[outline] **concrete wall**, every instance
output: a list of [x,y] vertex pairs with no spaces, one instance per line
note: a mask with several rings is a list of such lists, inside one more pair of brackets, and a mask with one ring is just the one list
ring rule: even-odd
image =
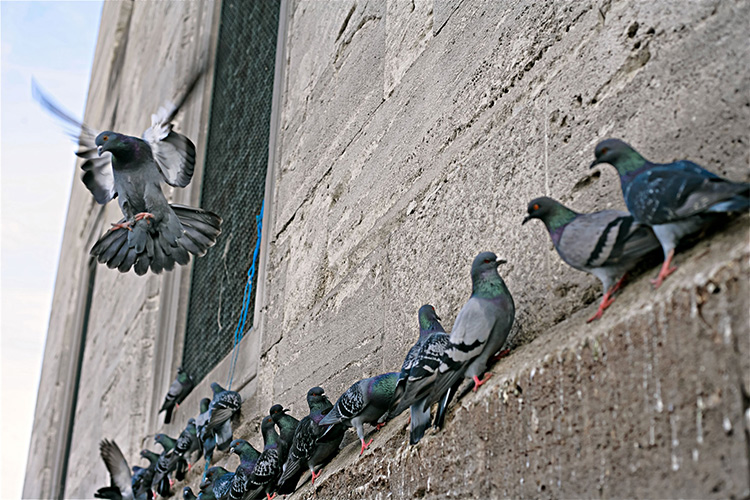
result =
[[[359,460],[352,445],[323,473],[320,498],[360,497],[529,496],[699,496],[738,497],[750,495],[746,409],[750,387],[748,221],[746,217],[677,259],[681,269],[655,294],[647,283],[655,268],[630,283],[599,324],[585,325],[600,295],[598,280],[563,265],[540,224],[520,225],[528,200],[547,193],[580,211],[624,207],[613,168],[588,169],[596,142],[607,137],[622,137],[656,162],[688,157],[733,180],[750,180],[750,46],[746,43],[750,1],[635,1],[549,2],[460,0],[288,1],[279,112],[266,201],[263,266],[254,333],[243,342],[243,421],[235,434],[261,446],[257,418],[278,401],[300,417],[307,412],[303,396],[313,385],[322,385],[333,399],[358,378],[397,369],[416,336],[416,310],[432,302],[448,329],[470,292],[469,265],[479,250],[493,250],[510,262],[500,269],[516,301],[515,352],[496,366],[489,386],[457,403],[442,434],[428,435],[418,447],[406,448],[405,415],[375,437],[374,449]],[[130,459],[158,427],[154,414],[180,356],[184,279],[124,276],[104,271],[98,274],[92,321],[102,330],[87,342],[82,393],[74,431],[76,471],[70,471],[68,495],[87,496],[107,479],[96,453],[96,441],[105,436],[116,438]],[[209,3],[134,3],[130,17],[137,42],[130,38],[124,62],[138,82],[117,91],[147,108],[164,98],[134,89],[161,88],[152,67],[187,68],[211,37]],[[30,457],[44,457],[54,407],[66,317],[75,312],[76,266],[82,266],[90,243],[81,236],[94,218],[87,222],[69,216]],[[112,62],[120,4],[106,4],[94,75]],[[93,124],[113,109],[95,75],[86,116]],[[180,127],[192,137],[204,135],[205,113],[190,106]],[[70,214],[92,211],[90,195],[75,184]],[[187,40],[180,50],[149,41],[173,29]],[[182,406],[192,409],[207,392],[207,379]],[[148,123],[119,121],[127,131],[138,132]],[[28,478],[24,496],[43,496],[35,487]],[[97,224],[116,219],[116,207],[110,207]],[[234,468],[237,459],[219,455],[217,463]],[[30,460],[29,471],[42,471],[41,459]],[[188,481],[196,489],[200,473],[194,469]],[[171,309],[163,304],[171,294],[179,297]]]

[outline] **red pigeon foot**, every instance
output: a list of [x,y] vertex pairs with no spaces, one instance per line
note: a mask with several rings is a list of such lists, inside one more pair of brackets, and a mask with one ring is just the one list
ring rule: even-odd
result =
[[476,392],[480,386],[484,384],[492,375],[492,373],[488,372],[484,375],[484,376],[482,380],[481,380],[475,375],[474,374],[473,378],[475,385],[473,389],[474,392]]

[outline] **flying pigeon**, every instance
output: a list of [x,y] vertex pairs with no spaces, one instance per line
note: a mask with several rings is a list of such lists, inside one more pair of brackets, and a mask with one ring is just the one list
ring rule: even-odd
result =
[[213,431],[216,435],[216,447],[223,451],[227,450],[232,440],[232,431],[231,420],[233,416],[241,411],[242,398],[237,392],[223,389],[217,382],[211,384],[214,396],[209,406],[208,413],[209,417],[204,430],[209,433]]
[[599,143],[595,149],[596,160],[591,164],[591,168],[601,163],[607,163],[615,167],[619,175],[626,206],[637,223],[649,225],[653,230],[663,249],[665,260],[656,279],[651,281],[657,289],[667,277],[678,268],[671,266],[676,246],[683,237],[698,232],[713,222],[719,215],[734,212],[747,212],[750,205],[750,183],[737,183],[724,179],[692,162],[684,160],[666,164],[656,164],[647,160],[629,145],[619,139],[608,139]]
[[146,486],[139,484],[142,473],[140,467],[133,467],[136,471],[137,477],[132,475],[126,460],[118,446],[115,442],[104,439],[100,443],[100,454],[109,472],[112,486],[101,488],[93,495],[97,498],[131,500],[151,500],[150,484]]
[[[428,400],[434,376],[440,365],[442,357],[449,344],[449,335],[445,332],[433,307],[429,305],[423,305],[418,312],[420,331],[420,337],[416,344],[411,348],[404,361],[399,377],[389,418],[393,418],[403,412],[406,408],[410,408],[410,444],[416,444],[423,437],[424,433],[431,422],[430,410],[432,402]],[[449,390],[444,397],[440,398],[439,416],[443,415],[442,408],[448,404],[452,395]]]
[[191,376],[184,371],[182,367],[179,367],[177,376],[170,386],[159,413],[166,411],[164,422],[166,424],[170,423],[173,411],[175,407],[179,407],[179,405],[187,396],[192,390],[194,386],[194,382]]
[[184,458],[187,464],[188,470],[190,469],[195,462],[199,459],[202,454],[202,449],[200,440],[198,436],[194,418],[190,418],[187,425],[178,438],[175,445],[175,451],[177,455]]
[[391,372],[360,380],[353,384],[339,398],[331,410],[319,423],[319,427],[330,425],[325,432],[330,432],[334,429],[333,424],[341,423],[349,427],[354,427],[361,442],[360,457],[367,447],[372,443],[372,439],[365,444],[363,423],[374,425],[383,424],[386,418],[395,392],[396,384],[399,378],[399,372]]
[[644,256],[659,248],[659,242],[649,227],[638,223],[627,211],[607,210],[586,214],[577,213],[549,197],[540,197],[531,201],[528,206],[528,215],[523,221],[522,225],[534,218],[539,219],[545,224],[555,248],[563,261],[576,269],[592,274],[601,280],[604,295],[597,311],[587,322],[599,319],[606,308],[614,302],[614,295],[621,287],[628,271],[634,267]]
[[345,427],[341,424],[334,424],[332,429],[328,431],[324,426],[320,425],[321,420],[332,410],[333,406],[321,387],[314,387],[307,392],[307,400],[310,411],[309,415],[302,419],[296,429],[288,457],[284,465],[283,472],[278,482],[284,484],[306,466],[311,472],[313,485],[316,478],[321,474],[320,469],[338,450],[345,433]]
[[[79,144],[78,156],[84,159],[82,180],[99,204],[104,205],[117,196],[124,217],[100,238],[89,252],[100,262],[123,273],[133,268],[137,275],[144,275],[149,268],[155,273],[173,269],[175,264],[185,265],[189,262],[190,254],[201,256],[214,244],[220,232],[221,218],[216,214],[197,208],[169,204],[162,191],[161,181],[178,188],[187,186],[192,178],[195,164],[195,146],[188,138],[172,130],[174,118],[195,87],[202,74],[202,69],[194,75],[186,89],[173,103],[168,103],[152,116],[152,124],[140,138],[109,131],[99,133],[71,116],[59,107],[34,83],[32,89],[33,96],[45,109],[66,123],[73,130],[69,133]],[[105,153],[110,153],[111,159],[107,157],[101,157]]]
[[229,494],[230,500],[242,500],[248,489],[249,483],[249,477],[252,473],[261,454],[246,441],[242,439],[234,439],[230,445],[230,452],[239,456],[240,462],[234,473]]
[[211,495],[217,500],[223,500],[228,498],[234,474],[221,467],[212,467],[206,472],[206,476],[200,485],[201,492],[200,497],[205,498]]
[[280,451],[281,443],[280,438],[274,427],[274,420],[270,415],[263,418],[261,425],[261,430],[264,441],[264,448],[251,473],[248,477],[247,487],[245,498],[257,498],[265,493],[268,500],[273,498],[270,494],[276,488],[276,481],[282,470],[282,463],[280,459]]

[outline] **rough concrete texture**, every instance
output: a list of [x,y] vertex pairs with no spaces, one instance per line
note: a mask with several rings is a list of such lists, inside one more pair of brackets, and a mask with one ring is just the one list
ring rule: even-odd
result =
[[[69,498],[90,498],[96,488],[110,483],[97,451],[101,438],[115,439],[133,466],[143,445],[152,446],[158,406],[169,384],[162,374],[173,377],[178,361],[171,356],[175,345],[160,346],[160,342],[173,337],[159,329],[163,282],[169,275],[140,277],[110,270],[98,265],[81,369],[81,384],[76,407],[64,497]],[[85,118],[86,123],[100,130],[112,129],[138,137],[150,124],[150,115],[172,96],[202,61],[207,61],[214,4],[208,1],[154,3],[112,2],[104,5]],[[75,381],[75,357],[78,353],[88,275],[89,250],[99,236],[122,215],[115,201],[101,209],[75,174],[56,282],[23,495],[27,498],[49,498],[56,494],[68,428],[65,407]],[[177,129],[199,143],[206,129],[202,95],[205,78],[177,118]],[[196,205],[199,191],[191,192],[191,188],[171,192],[171,200]],[[73,168],[73,155],[59,161]],[[54,81],[46,86],[54,95]]]

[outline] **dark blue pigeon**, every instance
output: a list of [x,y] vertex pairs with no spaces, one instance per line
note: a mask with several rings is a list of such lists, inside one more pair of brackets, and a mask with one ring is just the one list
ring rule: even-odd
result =
[[217,466],[211,468],[207,471],[204,479],[200,485],[201,492],[199,498],[205,499],[211,497],[217,500],[223,500],[228,498],[234,474],[221,467]]
[[339,398],[329,413],[319,422],[320,427],[330,425],[326,432],[334,430],[333,424],[341,423],[349,427],[354,427],[361,442],[361,455],[372,442],[372,438],[365,444],[363,424],[377,425],[379,429],[384,423],[395,392],[397,382],[399,378],[399,372],[391,372],[360,380],[352,385]]
[[615,167],[619,175],[625,203],[630,213],[637,222],[648,225],[652,228],[662,247],[665,259],[657,278],[651,282],[657,287],[678,267],[670,267],[676,247],[683,237],[699,232],[715,221],[718,215],[735,212],[747,212],[750,205],[750,184],[733,182],[722,178],[692,162],[684,160],[666,164],[651,163],[629,145],[619,139],[608,139],[599,143],[594,150],[596,158],[591,167],[606,162]]
[[183,459],[175,453],[176,440],[162,433],[155,435],[154,441],[162,446],[163,450],[157,461],[151,485],[151,488],[164,498],[172,495],[171,489],[172,481],[169,475],[178,468],[179,462]]
[[261,425],[261,430],[264,441],[264,448],[252,471],[248,476],[245,498],[253,499],[260,497],[265,493],[266,497],[270,500],[272,498],[270,494],[275,490],[277,480],[282,471],[281,450],[282,444],[279,436],[275,429],[273,418],[270,415],[263,418]]
[[[117,197],[124,217],[99,239],[90,252],[100,262],[123,273],[133,268],[138,275],[145,274],[149,268],[155,273],[173,269],[175,264],[186,265],[190,259],[190,254],[201,256],[214,244],[220,232],[221,218],[217,215],[198,208],[169,204],[161,189],[161,182],[177,187],[186,187],[192,179],[196,157],[195,146],[187,137],[172,130],[174,118],[196,85],[202,74],[202,69],[194,75],[187,87],[172,103],[168,103],[152,116],[152,124],[140,138],[109,131],[99,133],[72,117],[58,106],[34,84],[32,90],[34,96],[45,109],[65,122],[73,130],[69,133],[79,144],[77,155],[85,160],[81,168],[85,171],[82,180],[99,204],[105,204]],[[109,157],[101,157],[105,153],[110,153]]]
[[241,411],[242,400],[238,392],[223,389],[217,382],[211,384],[214,395],[209,407],[208,414],[208,420],[206,423],[205,432],[209,433],[213,432],[216,436],[216,447],[223,451],[227,450],[232,440],[232,434],[231,420],[233,416]]
[[239,456],[240,462],[234,473],[229,494],[230,500],[239,500],[243,499],[248,490],[250,477],[261,454],[245,440],[239,439],[234,439],[230,445],[230,452]]
[[[280,445],[279,446],[279,458],[282,465],[286,462],[293,440],[295,433],[300,421],[286,413],[289,411],[279,404],[275,404],[270,408],[269,413],[279,430]],[[301,468],[297,475],[292,476],[286,482],[277,485],[276,492],[281,495],[287,495],[293,492],[304,470]]]
[[175,445],[175,450],[178,456],[184,458],[188,469],[189,470],[195,462],[199,459],[202,454],[201,442],[198,436],[194,418],[190,418],[187,425],[178,438]]
[[321,387],[314,387],[307,392],[307,400],[310,411],[309,415],[302,419],[296,429],[288,457],[284,465],[282,474],[278,481],[279,485],[285,484],[291,479],[298,475],[299,471],[307,467],[311,472],[313,486],[315,479],[323,472],[319,470],[333,457],[338,450],[345,433],[345,427],[341,424],[334,424],[330,430],[320,424],[321,420],[332,410],[333,406]]
[[166,411],[164,423],[169,424],[171,421],[173,410],[183,401],[192,390],[194,386],[194,382],[191,376],[179,366],[177,376],[170,386],[159,413]]
[[196,429],[198,437],[201,443],[202,451],[207,464],[211,463],[214,451],[216,447],[216,438],[214,433],[205,431],[210,416],[209,411],[211,400],[208,398],[203,398],[200,402],[200,413],[196,419]]
[[546,197],[533,199],[528,205],[528,215],[523,221],[522,225],[534,218],[539,219],[545,224],[555,248],[563,261],[576,269],[592,274],[601,280],[604,293],[602,300],[597,311],[588,321],[599,319],[606,308],[614,302],[614,294],[621,288],[627,273],[644,257],[660,247],[659,242],[649,226],[638,223],[627,211],[607,210],[586,214],[577,213],[553,199]]

